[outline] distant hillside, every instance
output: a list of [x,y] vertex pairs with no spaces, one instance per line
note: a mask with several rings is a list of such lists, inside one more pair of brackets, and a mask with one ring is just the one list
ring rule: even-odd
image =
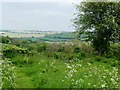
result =
[[[15,38],[25,40],[30,40],[34,41],[38,40],[48,42],[65,42],[78,38],[76,34],[77,33],[71,32],[64,32],[60,31],[62,32],[56,31],[29,31],[21,32],[23,31],[19,32],[15,32],[11,30],[1,30],[0,33],[1,36],[8,36],[12,38]],[[83,34],[82,34],[79,39],[82,41],[85,41],[87,39],[87,35]]]
[[60,33],[48,35],[45,36],[40,38],[41,40],[46,41],[54,42],[67,41],[71,40],[76,38],[76,37],[75,33],[71,32],[64,32]]

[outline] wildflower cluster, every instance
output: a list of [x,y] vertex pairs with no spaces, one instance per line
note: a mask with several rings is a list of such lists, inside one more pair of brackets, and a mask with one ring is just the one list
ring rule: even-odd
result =
[[[92,87],[97,88],[101,88],[99,87],[104,88],[104,87],[109,88],[118,88],[119,86],[118,70],[118,68],[117,67],[113,67],[112,71],[111,69],[110,71],[109,67],[103,67],[105,66],[100,63],[97,63],[100,65],[96,66],[96,64],[93,64],[89,62],[85,63],[84,63],[81,61],[80,61],[76,63],[73,62],[64,64],[66,65],[66,74],[65,78],[69,85],[69,86],[74,87],[81,87],[85,88],[83,87],[94,88]],[[65,80],[64,81],[65,83]]]
[[15,84],[14,77],[15,79],[15,74],[13,70],[15,69],[13,68],[15,68],[11,62],[12,61],[7,60],[9,59],[3,59],[5,60],[1,59],[0,62],[0,67],[1,65],[0,70],[0,76],[2,77],[1,80],[0,84],[0,88],[5,88],[3,87],[7,88],[5,87],[10,88],[14,88]]

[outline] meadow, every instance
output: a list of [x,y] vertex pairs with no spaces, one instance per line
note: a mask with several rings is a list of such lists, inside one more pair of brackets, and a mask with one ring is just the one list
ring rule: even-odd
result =
[[36,42],[32,41],[28,43],[28,40],[13,39],[9,38],[8,42],[3,42],[2,45],[2,57],[1,61],[2,65],[2,79],[1,88],[119,88],[119,76],[118,72],[119,68],[119,57],[120,53],[119,52],[120,48],[119,44],[115,43],[116,44],[111,44],[111,51],[108,55],[100,56],[96,54],[96,53],[90,44],[86,42],[82,42],[78,40],[71,40],[70,42],[64,43],[65,42],[57,43]]

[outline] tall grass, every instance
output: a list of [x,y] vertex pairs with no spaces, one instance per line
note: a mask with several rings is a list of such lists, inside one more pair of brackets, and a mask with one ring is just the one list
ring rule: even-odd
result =
[[[7,71],[8,68],[8,74],[11,74],[12,71],[15,72],[14,78],[13,82],[8,83],[9,81],[10,80],[6,81],[4,80],[5,87],[8,87],[12,85],[12,87],[21,88],[106,88],[118,88],[119,86],[118,69],[119,65],[117,59],[113,57],[108,58],[101,56],[95,55],[93,49],[90,45],[88,45],[85,43],[74,41],[75,42],[63,43],[59,44],[53,43],[48,44],[42,43],[36,44],[26,47],[26,50],[30,52],[26,53],[15,53],[9,60],[15,68],[11,71],[10,72],[9,67],[5,67],[10,65],[8,64],[4,64],[7,66],[4,66]],[[11,46],[13,51],[17,49],[19,52],[19,50],[23,50],[22,47],[17,46],[14,46],[14,50],[12,44],[8,49],[9,49]],[[118,53],[118,49],[114,49],[116,50],[114,51]],[[34,49],[30,49],[31,46]],[[6,52],[8,53],[6,54],[10,53],[12,52]],[[6,75],[5,72],[3,76]],[[6,47],[8,47],[7,45],[6,43]],[[8,75],[6,78],[9,77]]]
[[[22,63],[18,63],[16,68],[15,69],[15,70],[17,73],[15,80],[16,80],[16,86],[14,87],[23,88],[30,88],[28,87],[35,88],[101,88],[105,87],[110,88],[118,88],[118,70],[117,66],[115,66],[113,67],[109,62],[105,63],[102,61],[98,61],[97,62],[98,57],[96,58],[92,57],[90,58],[86,58],[78,61],[70,60],[70,62],[65,62],[62,60],[57,60],[53,58],[48,58],[46,55],[42,54],[37,54],[39,55],[32,56],[28,56],[29,57],[28,62],[28,63],[24,64]],[[20,60],[22,61],[26,56],[17,56],[11,59],[15,60]],[[106,59],[101,57],[102,60],[104,59]],[[29,62],[29,61],[33,61],[31,62]],[[18,65],[19,64],[21,65]]]

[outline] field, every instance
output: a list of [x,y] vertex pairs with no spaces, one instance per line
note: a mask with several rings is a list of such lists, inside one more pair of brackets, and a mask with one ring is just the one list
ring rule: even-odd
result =
[[45,35],[41,34],[25,34],[17,33],[13,33],[7,32],[9,33],[6,33],[2,36],[9,36],[13,38],[14,37],[19,38],[24,37],[22,38],[33,37],[43,37]]
[[7,31],[0,31],[0,35],[3,36],[8,36],[12,38],[16,38],[24,40],[34,40],[32,41],[37,40],[48,42],[65,42],[76,38],[76,34],[72,32],[64,32],[50,31],[33,31],[35,32],[31,31],[29,31],[25,32],[27,31],[22,32],[21,30],[21,32]]
[[2,45],[3,49],[3,57],[1,61],[3,62],[2,68],[3,75],[2,82],[3,80],[2,87],[3,88],[106,88],[118,88],[119,86],[118,68],[119,64],[118,62],[119,56],[119,44],[115,44],[111,45],[111,47],[117,55],[115,55],[112,53],[108,55],[102,56],[96,55],[91,45],[85,42],[81,42],[77,40],[73,40],[70,42],[65,43],[63,42],[55,43],[37,42],[28,42],[28,40],[16,39],[11,39],[11,41],[7,43],[3,43]]
[[2,30],[4,31],[0,31],[1,36],[8,36],[12,38],[29,38],[34,37],[38,38],[43,37],[47,35],[55,34],[59,32],[54,32],[50,31],[52,32],[48,31],[38,31],[40,32],[36,31],[32,32],[34,31],[20,31],[22,32],[18,31],[20,32],[12,31],[6,31]]

